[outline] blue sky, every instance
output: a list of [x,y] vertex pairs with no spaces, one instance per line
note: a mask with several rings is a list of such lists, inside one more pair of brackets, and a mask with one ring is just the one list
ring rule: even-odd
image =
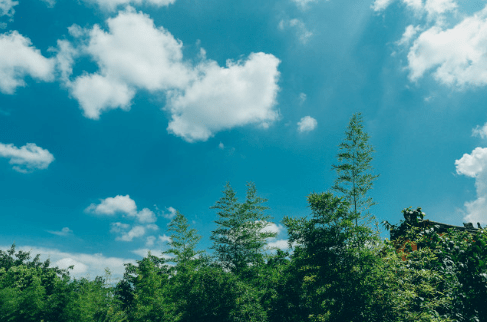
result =
[[0,201],[0,246],[7,249],[14,241],[18,247],[40,253],[62,267],[74,264],[76,276],[99,275],[109,266],[117,277],[123,272],[122,263],[141,258],[149,248],[156,254],[167,248],[167,224],[176,209],[185,214],[202,236],[201,248],[208,248],[217,213],[209,208],[219,199],[226,181],[244,198],[246,182],[255,182],[260,195],[266,198],[275,224],[270,227],[280,235],[270,243],[283,246],[286,236],[280,221],[285,216],[307,216],[306,196],[311,192],[327,191],[336,177],[331,169],[350,116],[360,111],[375,150],[373,165],[379,176],[371,195],[378,204],[371,210],[380,221],[399,222],[402,208],[422,206],[429,219],[460,225],[465,221],[487,223],[487,112],[487,2],[468,0],[378,0],[374,1],[298,0],[235,1],[171,0],[0,0]]

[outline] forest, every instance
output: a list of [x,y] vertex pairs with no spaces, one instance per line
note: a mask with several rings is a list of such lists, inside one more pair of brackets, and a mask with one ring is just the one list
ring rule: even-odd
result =
[[[40,256],[17,250],[14,243],[9,250],[0,251],[0,321],[22,322],[27,321],[169,321],[223,321],[287,322],[362,321],[487,321],[487,238],[484,228],[473,232],[453,230],[440,234],[435,226],[420,225],[427,220],[421,208],[403,210],[403,214],[414,220],[400,222],[395,225],[385,222],[380,224],[373,214],[374,202],[369,194],[377,177],[372,166],[374,150],[364,129],[361,116],[359,112],[351,118],[338,152],[334,169],[337,175],[334,185],[324,192],[313,192],[307,196],[309,215],[305,217],[285,217],[282,222],[288,233],[288,250],[270,249],[267,241],[276,234],[267,229],[272,219],[267,213],[266,200],[259,196],[255,184],[248,182],[245,200],[239,201],[231,185],[225,185],[221,198],[212,206],[217,215],[216,227],[211,236],[211,250],[202,250],[198,246],[201,237],[179,211],[167,227],[171,240],[165,253],[148,255],[134,264],[126,264],[124,277],[113,284],[109,273],[92,279],[70,277],[70,270],[53,267],[49,261],[41,261]],[[380,225],[391,231],[400,232],[394,240],[380,237]]]

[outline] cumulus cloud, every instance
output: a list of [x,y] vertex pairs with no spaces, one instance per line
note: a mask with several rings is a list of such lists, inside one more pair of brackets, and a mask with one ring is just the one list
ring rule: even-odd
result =
[[15,13],[14,6],[18,5],[19,2],[18,1],[8,0],[0,0],[0,16],[7,16],[11,17]]
[[[444,85],[460,89],[464,89],[470,86],[478,87],[487,85],[487,7],[473,14],[465,14],[455,0],[402,0],[403,4],[414,12],[417,18],[424,16],[428,19],[422,19],[422,24],[415,26],[411,25],[407,27],[402,37],[396,44],[408,46],[407,65],[410,80],[414,82],[429,74],[438,82]],[[377,0],[376,5],[381,8],[380,3],[391,3],[387,1],[382,1]]]
[[457,173],[463,175],[470,177],[475,178],[475,184],[477,196],[476,200],[465,203],[466,214],[464,219],[469,222],[474,222],[487,223],[487,148],[479,148],[474,149],[471,154],[464,154],[463,157],[455,161],[456,169]]
[[91,75],[84,75],[77,78],[71,85],[71,94],[77,99],[81,106],[86,117],[93,119],[99,119],[100,114],[111,109],[120,108],[127,111],[130,110],[130,103],[135,94],[135,89],[129,88],[127,84],[119,82],[115,79],[97,74],[93,74]]
[[290,20],[281,20],[279,24],[279,29],[284,30],[288,28],[293,28],[295,29],[299,39],[301,43],[306,44],[313,34],[312,32],[311,32],[307,29],[305,23],[298,19],[292,19]]
[[[74,269],[71,274],[75,277],[79,278],[88,276],[92,278],[105,275],[105,268],[109,268],[112,274],[115,279],[122,278],[125,270],[124,263],[131,263],[135,264],[135,260],[112,257],[106,257],[101,253],[93,254],[75,253],[63,252],[56,249],[43,248],[31,246],[16,247],[17,252],[19,250],[29,252],[33,255],[40,254],[43,261],[49,258],[53,267],[56,266],[64,268],[74,265]],[[0,249],[5,250],[10,249],[10,246],[0,246]]]
[[73,231],[67,227],[65,227],[60,230],[62,231],[48,231],[49,233],[60,236],[67,236],[73,233]]
[[272,55],[261,53],[253,53],[244,61],[233,62],[229,60],[224,68],[211,61],[200,67],[202,74],[198,80],[194,82],[183,92],[173,92],[169,97],[168,107],[172,114],[172,119],[169,124],[168,130],[189,142],[206,140],[216,132],[235,127],[253,123],[263,125],[278,119],[278,114],[274,107],[278,90],[277,79],[279,75],[277,68],[280,61]]
[[[228,60],[225,67],[221,67],[215,62],[200,56],[201,61],[195,65],[183,59],[182,43],[162,27],[156,27],[148,15],[136,12],[133,8],[129,7],[116,16],[107,20],[108,31],[104,31],[97,24],[90,30],[81,30],[77,27],[71,28],[78,37],[87,37],[85,44],[78,49],[78,53],[90,55],[100,68],[96,73],[80,75],[73,80],[65,80],[71,94],[79,103],[86,117],[98,119],[103,112],[113,109],[129,110],[133,98],[138,90],[146,90],[152,93],[165,93],[167,98],[165,110],[169,112],[171,118],[167,130],[189,142],[206,140],[217,132],[239,126],[254,124],[265,126],[278,118],[278,113],[275,109],[277,93],[279,89],[277,84],[279,73],[276,69],[280,62],[273,54],[253,53],[246,59],[236,62]],[[58,56],[58,65],[63,75],[68,75],[72,71],[70,60],[73,56],[68,47],[61,43]],[[63,51],[61,45],[65,46]]]
[[7,94],[13,94],[17,87],[25,86],[24,78],[27,76],[43,81],[50,81],[54,79],[54,71],[55,61],[51,58],[46,58],[41,54],[39,50],[32,46],[30,39],[21,35],[16,31],[11,31],[10,33],[0,34],[0,92]]
[[452,28],[443,30],[440,26],[434,26],[423,32],[415,41],[408,54],[408,58],[410,73],[410,79],[414,81],[422,77],[427,71],[432,70],[434,78],[443,84],[462,87],[468,85],[481,86],[487,83],[487,32],[487,10],[485,9],[465,19]]
[[135,216],[137,209],[135,201],[131,199],[129,195],[124,196],[120,195],[115,196],[117,197],[110,197],[105,199],[101,199],[101,202],[97,205],[93,203],[85,211],[90,212],[97,214],[106,215],[114,215],[117,213],[126,213],[124,214]]
[[157,219],[155,215],[152,211],[147,208],[145,208],[136,214],[136,216],[137,218],[140,223],[153,223],[157,221]]
[[107,23],[109,31],[105,32],[97,24],[88,32],[89,42],[82,50],[93,58],[99,66],[99,72],[92,74],[87,74],[77,77],[72,83],[68,83],[72,96],[77,99],[86,116],[93,119],[98,119],[101,113],[107,110],[118,108],[128,110],[137,89],[145,89],[151,91],[185,87],[191,76],[191,71],[182,61],[182,43],[176,40],[169,32],[162,28],[156,28],[150,16],[140,13],[136,13],[133,8],[128,7],[125,11],[121,11],[117,17],[108,19]]
[[137,219],[140,224],[148,224],[145,226],[135,226],[131,229],[129,224],[117,222],[111,224],[111,232],[119,234],[116,240],[125,241],[132,241],[134,238],[144,236],[146,229],[153,230],[157,230],[160,228],[153,223],[157,221],[156,215],[149,208],[144,208],[140,211],[137,211],[137,207],[135,202],[129,195],[123,196],[118,194],[117,196],[104,199],[100,199],[100,203],[97,204],[93,203],[85,209],[86,212],[95,214],[112,216],[116,214],[120,214]]
[[157,221],[155,214],[148,208],[144,208],[140,211],[137,211],[137,207],[135,201],[128,195],[123,196],[118,194],[117,196],[104,199],[100,199],[100,203],[98,204],[93,203],[84,210],[87,212],[92,213],[100,215],[107,215],[112,216],[119,213],[126,215],[129,217],[134,217],[141,223],[153,223]]
[[142,226],[136,226],[134,227],[128,231],[121,231],[121,236],[117,237],[116,240],[129,242],[133,240],[135,238],[141,237],[145,235],[145,228]]
[[313,131],[317,126],[317,120],[313,118],[310,116],[306,116],[302,118],[301,119],[297,124],[298,126],[298,132],[302,133],[307,132]]
[[177,0],[84,0],[87,2],[96,3],[101,9],[109,11],[114,11],[120,6],[132,4],[137,5],[146,4],[158,7],[167,6],[174,3]]
[[29,143],[19,148],[11,144],[6,144],[0,143],[0,157],[9,159],[9,164],[13,165],[13,169],[19,172],[24,173],[28,173],[40,169],[45,169],[54,161],[54,157],[47,149],[43,149],[35,144],[33,143]]

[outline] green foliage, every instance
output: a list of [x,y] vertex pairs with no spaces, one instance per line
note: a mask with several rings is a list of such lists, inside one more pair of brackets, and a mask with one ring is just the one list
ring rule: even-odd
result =
[[176,270],[179,271],[191,268],[189,266],[199,265],[197,264],[201,261],[200,257],[204,254],[204,251],[196,251],[196,247],[201,238],[197,233],[196,229],[189,229],[189,225],[185,216],[178,212],[168,225],[168,230],[171,239],[170,246],[171,248],[165,253],[175,256],[168,260],[176,264]]
[[246,201],[243,203],[239,203],[235,193],[231,186],[227,183],[223,192],[223,195],[211,209],[218,209],[217,229],[212,232],[211,238],[216,257],[223,267],[237,274],[242,274],[249,271],[249,268],[263,264],[264,256],[263,252],[266,245],[266,238],[275,237],[275,233],[264,231],[269,224],[270,216],[263,214],[267,207],[261,205],[267,201],[267,200],[257,196],[256,186],[252,183],[247,184],[247,190]]
[[[93,279],[70,279],[69,271],[50,266],[49,260],[41,262],[39,254],[32,259],[29,252],[15,251],[15,244],[7,251],[0,251],[0,322],[81,322],[85,321],[114,322],[201,322],[326,322],[479,321],[487,321],[487,234],[483,229],[466,231],[450,230],[446,232],[427,220],[421,208],[403,210],[405,220],[396,225],[383,223],[391,231],[392,241],[380,240],[369,224],[372,216],[364,212],[374,203],[367,194],[377,176],[370,174],[373,148],[368,144],[368,135],[363,133],[361,114],[355,114],[351,119],[338,156],[339,165],[333,166],[339,175],[332,189],[340,194],[312,193],[307,198],[311,214],[303,218],[285,217],[283,222],[288,231],[290,252],[279,250],[272,254],[266,247],[267,240],[277,234],[266,231],[271,217],[264,214],[266,200],[258,196],[254,183],[247,184],[246,202],[240,203],[230,185],[226,185],[222,196],[212,208],[218,210],[217,228],[212,234],[214,258],[196,249],[201,238],[179,211],[169,224],[170,248],[158,257],[151,254],[133,264],[126,264],[123,279],[114,287],[108,283],[110,275]],[[419,248],[413,252],[413,245]]]
[[[290,243],[297,243],[293,253],[288,275],[289,279],[285,288],[287,293],[291,295],[288,300],[292,305],[286,314],[292,318],[280,317],[287,321],[303,321],[307,318],[311,321],[366,321],[366,308],[371,290],[376,286],[372,283],[366,283],[374,279],[370,277],[378,260],[374,244],[375,240],[370,229],[354,225],[348,202],[330,193],[312,194],[307,197],[312,213],[311,218],[305,218],[295,219],[286,217],[284,223],[288,229]],[[361,246],[357,245],[358,240],[362,242]],[[363,236],[357,239],[357,235]]]
[[373,181],[377,179],[378,175],[372,175],[372,154],[374,151],[373,147],[368,143],[369,135],[363,131],[362,116],[358,113],[352,116],[345,132],[345,139],[339,146],[339,152],[337,156],[338,164],[332,166],[336,171],[338,176],[332,188],[332,190],[344,196],[351,206],[354,214],[356,215],[356,225],[361,217],[363,219],[367,218],[365,211],[375,204],[371,198],[367,196],[368,191],[372,189]]

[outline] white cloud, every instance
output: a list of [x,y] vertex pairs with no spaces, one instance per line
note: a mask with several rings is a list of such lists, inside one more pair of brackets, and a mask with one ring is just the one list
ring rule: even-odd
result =
[[[423,0],[402,0],[403,3],[417,15],[420,16],[426,13],[428,15],[428,19],[442,19],[442,15],[448,12],[454,11],[458,6],[455,0],[426,0],[424,3]],[[386,9],[395,0],[376,0],[372,6],[374,11],[382,11]]]
[[11,17],[15,13],[14,6],[18,5],[19,2],[18,1],[8,0],[0,0],[0,16],[7,16]]
[[124,231],[123,230],[121,236],[117,237],[116,240],[129,242],[133,240],[135,238],[142,237],[145,233],[145,228],[142,226],[135,226],[129,231],[128,232]]
[[167,212],[163,212],[163,216],[168,219],[171,219],[175,217],[177,213],[177,210],[175,208],[171,207],[168,207],[166,208]]
[[304,93],[300,93],[299,97],[300,103],[301,104],[303,104],[307,99],[307,95]]
[[61,231],[48,231],[49,233],[60,236],[67,236],[73,233],[73,231],[67,227],[63,227]]
[[487,148],[483,148],[477,147],[479,148],[474,149],[471,154],[464,154],[462,158],[455,161],[456,169],[457,173],[462,175],[466,175],[466,176],[475,178],[487,168]]
[[456,2],[453,0],[427,0],[425,3],[424,8],[430,17],[444,14],[448,12],[454,11],[458,6]]
[[119,233],[130,228],[130,225],[128,224],[124,224],[120,222],[116,222],[111,224],[112,227],[110,231],[115,233]]
[[410,25],[406,27],[405,32],[404,31],[402,38],[396,43],[399,45],[409,45],[410,42],[421,28],[420,26],[416,26]]
[[317,120],[309,116],[306,116],[302,118],[301,119],[297,124],[298,126],[298,130],[300,133],[313,131],[317,126]]
[[172,242],[170,237],[164,234],[165,235],[159,236],[159,240],[164,243],[170,243]]
[[[125,270],[124,263],[131,263],[135,264],[135,260],[111,257],[105,257],[102,253],[94,254],[72,253],[60,251],[56,249],[42,248],[31,246],[23,246],[21,247],[16,247],[16,251],[29,251],[33,256],[40,254],[43,261],[49,258],[51,262],[51,267],[58,266],[62,268],[66,268],[71,265],[74,265],[74,269],[71,274],[76,277],[86,277],[88,274],[90,278],[94,278],[96,276],[105,276],[105,268],[109,268],[114,278],[121,278],[123,275]],[[5,250],[10,249],[10,246],[0,246],[0,249]]]
[[88,266],[71,258],[67,257],[62,259],[61,259],[53,263],[53,265],[62,269],[66,269],[71,266],[73,266],[73,268],[70,272],[75,275],[79,275],[82,274],[87,273],[88,269]]
[[282,225],[278,225],[272,222],[268,222],[268,224],[263,230],[262,228],[262,232],[271,233],[276,233],[278,236],[283,230],[284,232],[284,228]]
[[[97,25],[88,31],[72,26],[73,33],[80,37],[88,37],[86,45],[76,49],[78,53],[90,55],[100,68],[97,72],[76,77],[73,81],[65,80],[71,94],[79,103],[86,117],[98,119],[103,112],[113,109],[129,110],[133,98],[138,90],[146,90],[152,93],[166,93],[168,105],[164,108],[172,114],[167,130],[171,133],[181,137],[187,141],[204,141],[219,131],[249,124],[268,125],[278,118],[278,112],[274,109],[279,88],[277,84],[279,73],[276,69],[280,62],[273,54],[253,53],[244,61],[233,62],[229,59],[225,67],[221,67],[215,62],[200,56],[201,62],[195,66],[183,60],[182,43],[174,38],[168,31],[161,27],[157,28],[150,17],[129,7],[114,18],[107,19],[108,32],[103,30]],[[58,67],[63,75],[69,75],[72,71],[70,59],[75,53],[58,45],[59,49]]]
[[228,59],[226,68],[218,66],[216,62],[210,61],[198,67],[201,73],[199,79],[191,84],[184,92],[176,91],[169,94],[168,108],[172,114],[172,119],[169,124],[168,131],[190,142],[197,141],[205,141],[216,132],[249,124],[265,124],[274,121],[278,118],[278,112],[274,109],[278,88],[277,81],[279,74],[277,67],[280,62],[274,55],[259,53],[252,53],[246,61],[233,62]]
[[51,81],[54,77],[54,69],[55,63],[53,59],[44,58],[39,50],[32,46],[31,40],[21,35],[16,31],[11,31],[10,33],[0,34],[0,92],[7,94],[13,94],[17,87],[25,86],[24,77],[28,75],[36,79],[44,81]]
[[146,239],[146,247],[151,247],[153,246],[156,239],[156,237],[154,236],[148,236]]
[[485,9],[469,17],[468,17],[452,28],[444,30],[438,26],[434,26],[423,32],[414,43],[409,52],[408,57],[410,73],[410,79],[414,81],[420,78],[429,70],[433,70],[433,75],[437,81],[447,85],[462,87],[466,85],[470,85],[479,86],[487,84],[487,10]]
[[305,23],[298,19],[292,19],[290,20],[284,21],[286,20],[281,20],[279,24],[279,29],[284,30],[291,27],[295,29],[299,39],[301,43],[306,44],[314,33],[311,32],[307,29]]
[[381,11],[386,9],[394,0],[375,0],[375,1],[372,7],[374,11]]
[[6,144],[0,143],[0,157],[9,158],[9,164],[13,165],[13,169],[17,171],[22,173],[26,173],[31,172],[38,169],[45,169],[54,161],[54,157],[47,149],[43,149],[35,144],[33,143],[29,143],[19,148],[16,147],[12,144]]
[[474,136],[479,137],[483,139],[487,137],[487,123],[485,123],[483,127],[478,126],[474,129],[472,131],[472,136]]
[[155,215],[152,211],[147,208],[145,208],[136,214],[136,216],[137,218],[140,223],[153,223],[157,221],[157,219]]
[[49,8],[53,8],[55,6],[56,2],[56,0],[42,0]]
[[131,4],[138,5],[143,4],[147,4],[158,7],[167,6],[174,3],[177,0],[86,0],[84,1],[95,3],[104,10],[111,11],[115,11],[119,6]]
[[159,228],[157,225],[153,224],[150,224],[145,226],[147,229],[156,231],[160,229]]
[[111,109],[121,108],[121,109],[126,111],[130,110],[130,103],[135,94],[134,90],[130,88],[124,83],[120,83],[116,80],[96,74],[84,75],[77,78],[71,85],[71,94],[77,99],[81,106],[86,117],[93,119],[99,119],[100,114]]
[[465,220],[469,222],[474,222],[487,223],[487,148],[479,148],[474,149],[471,154],[464,154],[462,158],[455,161],[456,169],[457,173],[463,175],[475,178],[475,182],[477,197],[477,199],[473,201],[465,203],[466,211]]
[[225,147],[223,143],[221,141],[218,146],[220,150],[221,148],[221,150],[225,149]]
[[414,11],[418,14],[421,14],[423,10],[423,1],[421,0],[403,0],[403,3],[408,7]]
[[285,250],[289,248],[288,244],[288,240],[282,239],[278,240],[275,240],[268,243],[267,246],[271,248],[275,248],[283,250]]
[[142,249],[138,249],[131,251],[133,253],[140,256],[141,257],[147,257],[147,256],[150,251],[151,255],[152,255],[166,259],[168,259],[172,257],[166,254],[161,254],[165,251],[163,249],[157,248],[140,248]]
[[67,84],[71,91],[72,96],[77,99],[86,116],[97,120],[102,112],[112,109],[120,108],[124,110],[128,110],[137,88],[152,91],[183,87],[190,81],[192,71],[182,62],[182,43],[176,40],[169,32],[162,28],[156,28],[153,22],[147,15],[135,12],[133,8],[128,7],[125,11],[121,11],[118,16],[107,20],[109,32],[104,32],[97,24],[88,32],[89,38],[88,45],[83,48],[83,52],[88,54],[95,60],[99,67],[99,73],[87,74],[78,77],[71,83]]
[[107,215],[113,215],[117,213],[124,213],[128,215],[135,216],[137,212],[137,208],[134,200],[131,199],[129,195],[124,196],[120,195],[115,196],[117,197],[103,199],[99,200],[101,201],[98,205],[92,204],[86,209],[87,212],[91,212],[96,214]]
[[56,68],[60,71],[61,75],[61,80],[65,82],[69,82],[69,77],[72,73],[72,67],[74,63],[74,58],[78,55],[78,51],[73,47],[69,41],[65,40],[57,40],[58,49],[52,49],[52,51],[56,51],[57,53],[55,58],[56,62]]
[[318,1],[319,0],[292,0],[297,6],[304,10],[308,8],[308,6],[310,3]]

